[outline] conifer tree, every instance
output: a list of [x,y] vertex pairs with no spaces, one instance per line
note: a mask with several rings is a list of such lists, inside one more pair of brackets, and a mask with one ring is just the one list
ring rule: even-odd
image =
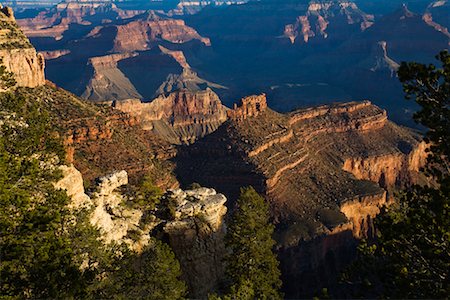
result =
[[107,280],[108,282],[105,286],[104,292],[100,298],[123,299],[140,299],[171,300],[182,299],[186,294],[187,289],[185,284],[180,278],[182,271],[179,263],[170,247],[166,244],[156,239],[152,239],[149,246],[140,254],[132,253],[128,250],[124,249],[124,254],[122,258],[118,260]]
[[226,244],[231,253],[227,258],[227,274],[231,280],[230,293],[225,298],[238,299],[278,299],[282,297],[279,291],[281,287],[280,272],[278,268],[279,264],[275,255],[272,250],[275,243],[272,237],[274,231],[274,227],[269,220],[269,206],[266,202],[251,186],[247,188],[242,188],[232,219],[229,225],[226,240]]

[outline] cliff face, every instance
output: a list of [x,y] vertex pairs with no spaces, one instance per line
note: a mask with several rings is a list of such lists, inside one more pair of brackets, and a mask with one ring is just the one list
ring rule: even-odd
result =
[[17,82],[17,86],[22,87],[37,87],[45,84],[45,79],[44,70],[45,64],[43,56],[37,53],[21,30],[17,26],[12,10],[4,6],[0,11],[0,19],[1,23],[0,28],[0,57],[2,60],[8,71],[14,73]]
[[143,13],[145,11],[124,11],[120,9],[114,4],[108,1],[85,1],[79,2],[64,1],[51,8],[40,12],[36,17],[19,20],[19,24],[23,29],[27,36],[32,37],[51,37],[57,40],[62,39],[65,32],[74,24],[88,26],[119,19],[127,19]]
[[[192,145],[181,150],[177,159],[177,170],[180,178],[213,187],[226,193],[230,199],[235,199],[241,186],[252,185],[267,198],[271,205],[272,216],[278,225],[276,235],[278,250],[282,259],[283,276],[287,276],[285,287],[291,297],[305,297],[309,292],[299,288],[297,279],[314,273],[310,286],[319,286],[332,278],[345,263],[351,260],[355,239],[373,235],[372,221],[387,202],[387,190],[410,184],[418,180],[418,168],[423,165],[426,156],[425,147],[418,135],[388,121],[386,112],[367,101],[328,105],[296,111],[286,115],[277,113],[267,108],[264,95],[243,98],[242,105],[228,112],[229,120],[216,131]],[[331,264],[337,268],[328,274],[320,274],[320,268]],[[305,265],[297,263],[306,260]]]
[[148,175],[155,179],[155,183],[162,188],[170,188],[177,187],[178,183],[172,174],[174,166],[167,160],[175,155],[175,148],[153,134],[143,130],[136,119],[127,114],[116,111],[111,108],[97,106],[58,88],[47,85],[42,87],[31,89],[20,88],[14,92],[30,101],[42,101],[51,118],[54,125],[55,135],[59,136],[66,149],[67,161],[73,164],[83,175],[86,182],[92,182],[96,178],[119,169],[127,171],[132,185],[140,181],[143,176]]
[[139,54],[131,53],[124,53],[122,54],[115,54],[99,57],[94,57],[89,60],[89,64],[93,70],[93,74],[82,96],[84,98],[93,101],[111,101],[120,99],[135,98],[141,99],[142,97],[138,92],[134,86],[121,70],[117,67],[120,61],[128,58],[137,56]]
[[3,60],[3,64],[6,66],[7,70],[14,73],[17,82],[17,86],[24,87],[37,87],[45,84],[45,77],[44,73],[45,63],[44,58],[40,53],[39,55],[34,48],[30,48],[28,49],[20,49],[0,50],[0,56]]
[[291,43],[293,44],[297,41],[304,43],[308,43],[311,38],[316,38],[320,37],[324,39],[328,38],[329,35],[327,29],[330,24],[334,25],[334,23],[344,22],[350,25],[357,24],[362,31],[366,29],[372,25],[374,20],[374,16],[366,14],[359,9],[354,2],[336,1],[313,1],[310,2],[305,14],[298,17],[295,22],[296,23],[285,25],[284,36],[290,39]]
[[211,41],[207,38],[201,37],[194,29],[186,25],[183,20],[165,19],[159,17],[152,13],[151,12],[146,20],[136,20],[123,25],[119,25],[115,26],[117,33],[114,43],[114,51],[120,52],[127,51],[146,50],[151,48],[150,44],[158,40],[162,40],[177,44],[185,43],[194,39],[201,41],[205,45],[209,46]]
[[168,96],[162,95],[149,103],[145,103],[138,100],[115,101],[114,107],[119,110],[126,112],[135,117],[140,121],[144,129],[152,131],[164,139],[172,143],[179,144],[188,144],[216,130],[227,118],[226,114],[227,108],[221,104],[220,99],[212,90],[208,89],[204,91],[193,92],[186,90],[181,90],[171,93]]
[[420,168],[425,165],[427,155],[425,151],[427,146],[423,141],[415,148],[406,153],[399,153],[368,157],[357,157],[347,158],[344,163],[343,169],[348,172],[352,173],[358,179],[368,180],[379,183],[379,185],[387,189],[417,181],[414,175],[418,173]]

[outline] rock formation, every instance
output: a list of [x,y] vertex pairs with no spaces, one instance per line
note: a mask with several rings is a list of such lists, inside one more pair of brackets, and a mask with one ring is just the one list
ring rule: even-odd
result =
[[[107,245],[114,243],[119,245],[125,243],[133,250],[138,252],[149,243],[151,233],[158,225],[162,226],[163,233],[167,235],[170,243],[182,267],[184,280],[188,283],[192,298],[203,298],[212,292],[217,291],[224,275],[223,259],[226,252],[224,242],[225,227],[224,218],[227,211],[225,204],[227,200],[223,194],[217,194],[215,190],[206,188],[199,188],[192,190],[170,190],[163,196],[161,205],[155,210],[148,210],[144,207],[140,209],[127,206],[126,202],[131,200],[117,189],[128,184],[128,177],[125,171],[116,172],[98,179],[93,193],[89,196],[85,194],[82,175],[74,166],[60,166],[64,177],[55,184],[56,189],[64,189],[71,198],[69,206],[72,210],[90,209],[89,219],[93,226],[99,229],[101,239]],[[168,219],[160,211],[168,209],[172,206],[172,211]]]
[[226,114],[227,108],[221,104],[220,100],[216,94],[211,90],[193,92],[183,89],[166,95],[162,95],[149,103],[142,102],[138,100],[115,101],[113,105],[116,109],[123,111],[137,118],[140,122],[145,130],[150,130],[169,142],[176,144],[189,144],[202,137],[216,130],[227,118]]
[[72,52],[69,50],[64,49],[62,50],[42,51],[38,52],[44,56],[45,60],[50,60],[59,58],[66,55],[68,55]]
[[137,53],[124,53],[122,54],[115,54],[99,57],[94,57],[89,60],[89,64],[93,70],[93,74],[82,96],[84,98],[93,101],[111,101],[120,99],[135,98],[141,99],[142,97],[138,92],[134,86],[118,67],[118,62],[128,58],[137,56]]
[[1,24],[0,33],[0,57],[4,66],[6,66],[7,71],[14,73],[15,78],[19,87],[37,87],[45,84],[44,68],[45,64],[43,56],[37,53],[27,38],[17,26],[12,10],[7,7],[2,7],[0,10],[0,20]]
[[[299,110],[285,115],[277,113],[267,108],[264,95],[243,99],[242,106],[228,112],[229,120],[216,131],[181,151],[177,159],[177,170],[180,178],[210,186],[226,194],[229,199],[235,199],[241,186],[251,185],[266,196],[271,205],[272,216],[277,224],[277,234],[278,248],[283,259],[283,274],[304,274],[317,271],[322,264],[332,264],[343,267],[337,262],[325,262],[327,256],[352,258],[344,255],[354,239],[373,235],[372,220],[386,203],[392,189],[420,181],[419,170],[426,158],[425,147],[418,134],[389,122],[385,111],[373,105],[368,101],[329,105]],[[303,261],[311,243],[321,248],[310,265],[294,270],[297,261]],[[294,276],[286,279],[287,289],[292,291],[293,296],[305,295],[302,291],[296,290]]]
[[204,7],[213,6],[239,5],[246,3],[249,0],[234,0],[222,1],[212,0],[210,1],[182,0],[176,5],[178,6],[167,14],[171,16],[174,15],[184,15],[195,14],[201,11]]
[[191,297],[196,298],[204,298],[213,291],[217,291],[223,279],[224,273],[224,265],[223,260],[226,253],[224,242],[225,228],[224,218],[227,210],[225,206],[226,199],[224,195],[218,194],[213,189],[201,188],[186,191],[178,190],[171,191],[166,195],[166,199],[175,203],[174,216],[174,220],[167,222],[164,226],[164,231],[168,234],[170,243],[184,270],[184,277],[192,292]]
[[375,62],[373,66],[369,69],[374,72],[381,70],[387,70],[390,72],[391,76],[392,77],[396,76],[396,73],[400,65],[388,56],[387,43],[386,41],[381,41],[377,43],[377,48],[375,51]]
[[119,52],[129,51],[146,50],[151,48],[151,44],[158,40],[162,40],[177,44],[185,43],[194,39],[199,40],[208,47],[210,44],[210,39],[202,37],[192,28],[186,25],[183,20],[167,19],[162,18],[151,12],[146,19],[141,19],[122,25],[115,25],[117,32],[114,42],[114,51]]
[[305,14],[298,17],[295,23],[286,25],[284,32],[284,36],[290,39],[291,43],[294,44],[299,36],[303,42],[306,43],[312,38],[317,37],[327,38],[328,36],[327,29],[330,23],[334,21],[338,18],[344,19],[347,24],[359,24],[361,30],[363,31],[372,25],[374,20],[374,16],[366,14],[357,7],[355,3],[347,1],[311,1]]
[[450,21],[448,17],[448,11],[450,8],[450,3],[446,0],[442,0],[438,1],[433,1],[427,8],[423,16],[422,15],[422,20],[427,24],[436,30],[443,33],[449,40],[449,46],[450,44],[450,34],[449,29],[450,25]]
[[226,87],[208,81],[199,77],[196,72],[195,72],[188,67],[188,69],[182,66],[188,64],[185,60],[184,55],[181,51],[176,52],[170,51],[172,52],[164,52],[175,58],[179,64],[183,67],[183,70],[181,74],[169,74],[165,81],[162,83],[154,95],[158,96],[184,89],[193,92],[201,91],[207,88],[216,89],[226,89]]
[[32,37],[51,37],[57,40],[62,39],[65,32],[69,29],[72,24],[84,25],[86,26],[98,23],[106,22],[118,19],[127,19],[143,13],[145,11],[123,11],[110,1],[98,1],[63,1],[52,8],[43,11],[33,18],[19,20],[19,24],[23,29],[27,36]]

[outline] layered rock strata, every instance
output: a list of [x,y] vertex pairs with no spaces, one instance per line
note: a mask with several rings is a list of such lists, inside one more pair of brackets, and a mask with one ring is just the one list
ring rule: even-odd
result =
[[115,26],[117,32],[113,49],[118,52],[144,50],[151,49],[151,43],[159,40],[163,40],[178,44],[187,42],[193,40],[198,40],[207,46],[212,45],[209,39],[201,36],[192,28],[186,25],[183,20],[168,19],[164,19],[152,13],[150,13],[147,19],[136,20],[123,25],[119,25]]
[[130,114],[140,121],[144,129],[155,133],[169,142],[177,144],[189,144],[206,135],[216,130],[227,118],[227,108],[221,104],[221,101],[213,91],[209,89],[202,91],[192,92],[184,89],[171,93],[168,96],[162,95],[149,103],[145,103],[138,100],[115,101],[113,105],[117,109]]
[[[305,296],[309,291],[299,290],[296,279],[303,278],[301,274],[317,274],[311,285],[320,285],[319,268],[332,263],[337,269],[324,276],[333,276],[344,263],[333,258],[351,260],[350,248],[355,246],[354,239],[373,236],[372,221],[387,202],[390,190],[420,181],[419,170],[426,158],[425,145],[418,134],[389,122],[385,111],[375,106],[368,101],[329,105],[295,111],[289,114],[279,114],[266,107],[264,95],[244,99],[241,106],[229,112],[230,119],[216,131],[181,151],[178,156],[177,169],[180,177],[203,184],[224,192],[231,199],[236,199],[241,186],[252,185],[267,198],[271,205],[272,216],[277,224],[276,238],[286,281],[286,288],[294,297]],[[309,248],[313,244],[321,249],[311,261],[304,256],[314,250]],[[309,261],[299,269],[292,269],[299,265],[297,261]]]
[[19,20],[19,24],[23,29],[28,37],[51,37],[57,40],[62,39],[65,32],[74,24],[88,26],[94,23],[106,23],[118,19],[127,19],[146,12],[141,10],[132,10],[124,11],[120,9],[114,4],[109,1],[79,1],[75,2],[69,1],[63,1],[52,8],[40,12],[36,17]]
[[7,71],[14,73],[15,78],[18,87],[37,87],[45,84],[45,77],[44,72],[45,64],[43,56],[37,53],[21,30],[17,26],[12,10],[7,7],[1,7],[0,12],[0,58]]
[[135,98],[141,99],[142,97],[127,77],[118,67],[118,63],[122,60],[137,56],[137,53],[122,53],[120,54],[113,54],[100,57],[96,57],[90,58],[88,64],[93,70],[93,74],[85,90],[82,95],[83,98],[93,101],[111,101],[120,99]]
[[305,14],[298,17],[295,22],[296,23],[285,25],[284,36],[290,40],[292,44],[293,44],[300,39],[302,43],[308,43],[310,39],[320,37],[325,39],[328,38],[328,34],[327,29],[330,23],[334,23],[335,19],[341,19],[349,25],[358,24],[362,32],[374,23],[374,16],[366,14],[359,9],[354,2],[340,1],[314,1],[310,2]]

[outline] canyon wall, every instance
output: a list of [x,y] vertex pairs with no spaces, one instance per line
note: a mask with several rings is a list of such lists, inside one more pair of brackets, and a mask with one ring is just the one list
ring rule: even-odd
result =
[[37,87],[45,84],[45,77],[44,72],[45,64],[43,56],[34,49],[27,38],[18,27],[12,11],[9,7],[1,7],[0,12],[1,29],[0,32],[0,57],[7,71],[14,73],[15,80],[17,81],[17,86],[22,87]]
[[[311,1],[304,15],[298,16],[294,23],[286,25],[284,31],[284,37],[289,38],[292,44],[297,42],[304,43],[308,43],[310,39],[320,37],[324,39],[328,38],[327,30],[330,23],[335,24],[335,23],[344,22],[350,25],[356,24],[359,25],[361,31],[363,31],[374,24],[374,16],[365,13],[360,10],[355,3],[347,1]],[[301,41],[297,40],[301,37]]]
[[172,143],[179,144],[188,144],[216,130],[226,119],[226,114],[227,108],[221,104],[221,102],[217,95],[210,89],[202,91],[193,92],[186,90],[180,90],[167,95],[162,95],[148,103],[142,102],[138,100],[115,101],[113,106],[117,109],[130,114],[139,120],[145,130],[151,131]]
[[137,53],[122,53],[118,54],[113,54],[100,57],[94,57],[89,59],[88,65],[92,67],[93,73],[82,95],[83,98],[93,101],[101,101],[103,102],[116,100],[120,99],[135,98],[141,99],[142,97],[130,81],[118,67],[118,63],[122,60],[137,56]]
[[[314,296],[314,288],[331,285],[337,274],[355,255],[356,240],[363,238],[371,238],[374,233],[372,221],[388,201],[388,191],[420,181],[419,169],[426,160],[425,145],[418,134],[390,122],[385,111],[367,101],[328,105],[298,110],[289,114],[279,114],[267,108],[265,96],[261,95],[245,98],[241,105],[228,112],[229,119],[218,130],[177,154],[177,170],[182,179],[207,184],[224,193],[231,199],[235,199],[241,186],[251,184],[266,197],[270,204],[272,217],[277,226],[275,235],[283,273],[284,290],[293,298]],[[298,280],[309,282],[307,286],[298,286]]]
[[151,12],[146,20],[136,20],[123,25],[116,25],[117,32],[113,47],[114,51],[119,52],[133,51],[150,49],[151,47],[150,43],[154,42],[159,39],[178,44],[187,42],[195,39],[200,41],[207,46],[211,46],[210,39],[201,36],[192,28],[186,25],[183,20],[167,19],[162,19]]

